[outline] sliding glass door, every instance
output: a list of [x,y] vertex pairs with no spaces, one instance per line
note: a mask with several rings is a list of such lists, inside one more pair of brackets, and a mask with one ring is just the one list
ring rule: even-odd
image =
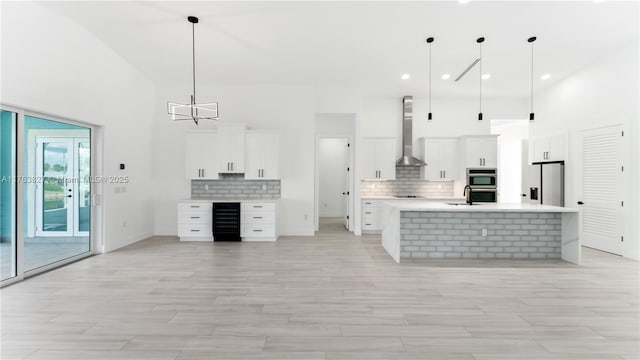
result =
[[25,273],[90,252],[90,210],[91,188],[90,184],[91,162],[90,129],[84,127],[32,116],[25,116],[25,162],[25,172],[32,181],[25,183],[24,190],[25,219],[24,226],[24,263]]
[[2,106],[0,112],[0,287],[18,281],[25,277],[45,271],[88,256],[92,253],[91,231],[92,207],[92,128],[76,125],[70,122],[26,114],[23,110]]
[[17,273],[16,199],[16,134],[17,114],[14,112],[2,110],[0,112],[0,281],[6,280],[16,277]]

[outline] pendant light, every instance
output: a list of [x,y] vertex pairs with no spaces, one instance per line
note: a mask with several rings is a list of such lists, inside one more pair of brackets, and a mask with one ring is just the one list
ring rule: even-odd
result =
[[534,122],[535,115],[533,109],[533,100],[534,74],[534,42],[535,42],[537,38],[535,36],[533,37],[528,38],[527,42],[531,44],[531,70],[530,75],[531,77],[530,82],[531,80],[530,99],[530,111],[529,118],[530,122]]
[[479,91],[479,106],[478,121],[482,121],[483,119],[482,106],[482,43],[483,43],[485,39],[484,37],[480,37],[476,40],[479,45],[479,80],[480,84]]
[[192,24],[192,69],[193,91],[191,95],[189,104],[184,104],[169,102],[167,104],[167,112],[172,116],[172,120],[180,121],[181,120],[193,120],[197,126],[200,119],[209,120],[218,120],[218,103],[216,102],[198,104],[196,101],[195,79],[196,75],[195,64],[195,26],[200,20],[194,16],[190,16],[186,19]]
[[430,122],[432,121],[432,117],[431,106],[432,102],[431,95],[432,71],[431,72],[432,64],[432,51],[431,46],[434,40],[434,37],[430,37],[426,39],[426,41],[429,45],[429,72],[428,93],[428,112],[427,121]]

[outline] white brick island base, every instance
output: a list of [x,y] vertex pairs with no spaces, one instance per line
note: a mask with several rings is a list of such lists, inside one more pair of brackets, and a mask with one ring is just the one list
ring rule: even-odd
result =
[[398,263],[402,259],[446,259],[450,258],[471,259],[561,259],[579,264],[580,254],[578,219],[578,214],[575,210],[551,206],[511,205],[495,204],[474,206],[437,204],[420,206],[416,204],[392,205],[386,202],[384,210],[386,222],[383,228],[382,241],[384,247]]

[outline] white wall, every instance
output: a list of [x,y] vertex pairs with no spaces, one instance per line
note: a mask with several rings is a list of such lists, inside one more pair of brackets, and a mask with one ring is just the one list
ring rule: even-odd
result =
[[[427,136],[442,137],[477,134],[490,134],[490,119],[514,119],[528,116],[527,101],[520,99],[489,99],[483,100],[483,112],[485,120],[481,122],[477,121],[478,103],[478,98],[444,99],[434,98],[432,105],[433,119],[432,123],[427,123],[426,118],[428,104],[425,98],[419,97],[414,97],[413,108],[413,155],[417,157],[421,154],[418,147],[418,138]],[[397,139],[396,147],[397,157],[401,155],[402,131],[402,96],[395,98],[365,98],[361,100],[356,127],[357,135],[355,144],[356,160],[356,179],[360,179],[358,163],[362,162],[366,155],[358,151],[358,141],[367,137],[393,137]],[[361,219],[360,201],[356,201],[354,210],[356,235],[360,235]],[[355,188],[356,199],[360,199],[360,181],[355,181]],[[462,193],[460,185],[463,182],[456,182],[456,193]]]
[[[315,106],[313,92],[308,88],[277,86],[210,86],[203,84],[198,86],[199,101],[219,101],[220,116],[223,121],[244,122],[251,128],[259,129],[264,128],[281,130],[280,172],[281,176],[281,198],[280,211],[281,235],[314,235],[314,162],[315,152],[314,121]],[[188,77],[182,86],[171,86],[164,84],[160,86],[153,127],[154,154],[153,163],[154,186],[156,194],[155,201],[156,235],[175,235],[177,230],[176,226],[176,201],[190,198],[190,183],[184,176],[185,143],[184,135],[188,132],[216,128],[216,123],[212,121],[201,121],[201,126],[195,126],[191,121],[179,122],[171,121],[166,112],[166,100],[187,101],[191,92]]]
[[498,187],[499,197],[498,201],[501,203],[520,203],[522,200],[522,176],[523,166],[527,166],[527,162],[523,163],[523,156],[522,141],[528,139],[528,132],[529,123],[528,119],[523,119],[519,120],[493,120],[491,123],[491,133],[499,135],[497,139],[498,153]]
[[[2,77],[1,82],[2,103],[104,127],[104,175],[128,175],[132,181],[126,185],[126,193],[114,194],[114,184],[104,184],[104,247],[109,251],[153,235],[153,194],[149,191],[150,178],[151,142],[150,131],[155,99],[154,85],[97,38],[75,23],[40,5],[26,2],[3,2],[1,16]],[[118,163],[125,163],[128,168],[124,171],[118,170]]]
[[625,212],[626,228],[622,230],[626,237],[623,246],[623,256],[640,260],[640,229],[638,225],[640,196],[638,183],[639,175],[638,170],[640,150],[638,144],[640,137],[637,126],[640,120],[639,101],[639,51],[638,42],[634,42],[560,82],[555,86],[536,96],[536,122],[530,127],[532,138],[564,131],[569,132],[569,157],[565,170],[567,174],[566,187],[566,206],[574,206],[581,195],[574,190],[581,187],[582,178],[576,171],[576,165],[582,158],[581,151],[577,145],[581,130],[621,124],[627,128],[623,153],[628,157],[629,166],[625,166],[624,181]]
[[321,138],[319,141],[319,211],[319,217],[343,217],[345,213],[343,197],[342,193],[347,191],[347,179],[348,175],[346,170],[348,162],[347,155],[347,139],[341,138]]

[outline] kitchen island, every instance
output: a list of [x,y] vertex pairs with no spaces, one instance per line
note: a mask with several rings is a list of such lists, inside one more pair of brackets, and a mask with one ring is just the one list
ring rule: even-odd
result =
[[579,210],[561,207],[541,205],[518,204],[480,203],[469,206],[463,203],[450,204],[442,202],[413,201],[384,202],[382,210],[384,221],[382,233],[382,245],[397,263],[402,259],[438,259],[453,258],[476,259],[562,259],[579,265],[581,256],[581,245],[579,237]]

